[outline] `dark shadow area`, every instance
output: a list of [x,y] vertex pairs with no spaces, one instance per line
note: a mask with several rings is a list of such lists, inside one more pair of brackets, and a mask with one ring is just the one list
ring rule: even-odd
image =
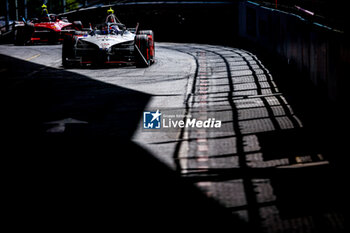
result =
[[[135,27],[138,21],[140,24],[140,30],[145,30],[152,29],[155,34],[155,41],[184,42],[207,43],[214,43],[226,44],[233,40],[237,29],[237,12],[236,2],[226,1],[210,1],[210,3],[191,1],[184,3],[180,1],[166,4],[166,1],[153,4],[149,2],[142,4],[118,4],[114,6],[116,14],[120,21],[124,23],[129,27]],[[67,16],[70,20],[81,20],[84,25],[99,23],[103,22],[105,18],[107,8],[99,7],[91,10],[68,13]],[[93,19],[90,15],[94,15]]]
[[296,155],[302,156],[305,155],[315,155],[325,150],[325,145],[320,144],[313,132],[307,132],[304,128],[298,129],[282,130],[263,133],[258,134],[259,142],[266,159],[279,159],[279,158],[291,156],[292,161]]
[[[227,154],[226,158],[232,157],[232,161],[227,159],[225,164],[217,158],[213,158],[210,153],[191,157],[186,168],[187,173],[184,178],[193,182],[210,182],[219,189],[223,185],[227,185],[218,192],[218,196],[226,192],[233,182],[242,182],[241,191],[237,187],[234,193],[239,196],[243,192],[246,202],[243,206],[234,201],[233,209],[240,210],[246,210],[249,217],[249,222],[254,228],[254,232],[297,232],[301,231],[330,233],[341,232],[346,232],[345,220],[347,199],[346,180],[344,165],[336,163],[337,150],[332,151],[333,134],[329,135],[327,130],[331,129],[328,114],[318,115],[324,111],[321,107],[327,102],[312,88],[308,89],[309,85],[303,86],[304,82],[294,75],[293,67],[288,67],[275,57],[269,57],[270,53],[265,53],[261,62],[252,55],[241,50],[226,48],[217,48],[213,46],[213,50],[198,48],[208,53],[216,54],[225,63],[229,90],[226,97],[219,101],[224,103],[225,111],[232,111],[232,119],[225,122],[233,126],[234,135],[229,135],[235,143],[231,146],[237,150],[231,154]],[[238,94],[240,90],[234,81],[237,76],[226,55],[229,53],[237,54],[244,61],[251,72],[251,82],[257,88],[248,88],[244,90],[257,90],[252,94],[242,93]],[[198,160],[200,156],[205,158],[208,162],[206,167]],[[187,141],[195,145],[196,132]],[[194,80],[192,96],[198,88]],[[251,48],[254,54],[261,55],[256,48]],[[217,103],[218,101],[209,98],[208,103]],[[194,99],[193,104],[201,103]],[[252,148],[248,148],[248,144],[253,144]],[[337,129],[332,129],[334,134]],[[293,86],[287,83],[293,82]],[[262,64],[266,65],[267,71]],[[336,137],[342,136],[337,133]],[[252,138],[250,143],[248,137]]]
[[58,125],[57,121],[71,118],[80,121],[86,122],[89,124],[81,123],[68,123],[64,132],[65,135],[76,136],[116,136],[126,140],[130,138],[137,126],[141,112],[151,96],[142,93],[118,87],[81,76],[74,73],[26,62],[13,58],[2,56],[3,76],[3,93],[6,99],[4,105],[6,110],[3,115],[8,123],[5,126],[7,133],[16,137],[20,135],[29,137],[47,135],[46,131]]
[[[118,19],[129,28],[135,28],[138,22],[140,30],[153,30],[155,35],[155,41],[184,42],[218,44],[230,44],[236,37],[238,29],[238,14],[237,1],[169,1],[161,1],[154,3],[150,1],[139,4],[134,4],[129,2],[116,4],[112,6]],[[70,22],[77,21],[81,21],[84,27],[88,29],[90,22],[92,25],[104,23],[107,13],[108,7],[97,7],[92,9],[69,12],[64,15]],[[13,38],[13,33],[6,38],[0,38],[0,43],[10,43]]]
[[[298,154],[302,156],[309,156],[314,162],[320,154],[329,161],[329,165],[321,169],[299,168],[292,173],[279,174],[271,178],[271,182],[274,186],[274,191],[277,198],[277,205],[281,211],[280,215],[284,218],[295,217],[298,212],[308,216],[314,214],[320,218],[315,223],[319,232],[342,232],[346,229],[337,229],[336,223],[347,221],[343,219],[347,210],[349,193],[347,186],[348,169],[347,140],[343,133],[348,132],[349,127],[347,105],[346,99],[342,98],[337,102],[331,101],[325,96],[326,91],[315,87],[305,74],[298,72],[294,64],[289,64],[282,58],[246,41],[242,41],[235,46],[246,49],[256,55],[270,72],[279,90],[283,95],[303,124],[303,128],[290,130],[263,133],[258,135],[265,158],[278,159],[281,154],[286,156]],[[331,210],[344,215],[334,214],[334,222],[330,222],[324,218],[324,213]],[[295,160],[295,156],[288,159]]]
[[[340,189],[338,185],[334,180],[331,169],[323,168],[314,169],[301,169],[297,172],[286,171],[277,173],[278,175],[272,177],[272,183],[274,186],[274,191],[277,196],[277,205],[280,210],[281,218],[295,218],[301,215],[305,216],[314,215],[320,215],[331,212],[337,212],[345,214],[346,209],[343,207],[344,199],[341,199],[342,194],[339,194]],[[323,232],[335,232],[329,229]]]
[[249,232],[249,227],[218,204],[198,190],[190,183],[179,178],[177,174],[165,166],[146,151],[130,141],[150,96],[146,94],[104,83],[67,71],[48,67],[1,55],[0,60],[1,79],[2,133],[2,161],[4,182],[2,186],[4,200],[6,205],[3,212],[12,229],[34,229],[38,231],[65,230],[87,230],[124,229],[128,232],[150,230],[154,232],[164,232],[185,230],[225,232],[228,226],[236,228],[236,232]]
[[[338,174],[330,168],[318,169],[301,168],[297,170],[292,169],[282,172],[269,172],[268,166],[260,172],[271,179],[271,183],[274,188],[274,193],[276,196],[276,205],[281,213],[282,221],[289,218],[298,216],[299,217],[314,214],[321,220],[316,223],[317,227],[326,219],[321,213],[326,213],[330,209],[334,211],[340,211],[341,215],[345,214],[345,210],[342,206],[346,203],[347,198],[344,194],[345,189],[344,182]],[[278,94],[275,97],[292,123],[294,130],[282,130],[275,116],[271,106],[265,97],[260,98],[266,110],[270,120],[275,130],[256,134],[259,139],[259,143],[264,160],[267,161],[281,158],[278,156],[288,157],[291,164],[301,162],[299,161],[293,161],[305,156],[315,157],[315,161],[319,161],[316,157],[318,153],[322,154],[328,152],[325,145],[328,142],[322,138],[326,135],[318,127],[322,126],[320,119],[314,120],[318,116],[313,112],[302,112],[303,118],[305,122],[303,130],[299,127],[298,122],[294,120],[292,110],[288,108],[282,98]],[[233,126],[237,135],[237,153],[241,154],[240,159],[240,168],[247,171],[248,176],[242,180],[246,181],[245,191],[248,202],[251,206],[251,211],[252,215],[257,214],[258,209],[260,217],[263,209],[258,197],[254,198],[253,188],[256,187],[253,177],[254,169],[249,169],[249,161],[244,154],[242,134],[241,136],[240,126],[233,123]],[[288,75],[289,70],[282,67],[273,67],[272,77],[284,77]],[[255,81],[258,95],[262,93],[258,78],[247,59],[243,59],[251,70]],[[235,119],[234,115],[238,115],[237,104],[232,101],[233,117],[234,122],[240,122],[239,118]],[[264,69],[256,59],[253,59],[263,71],[271,87],[273,86],[266,69]],[[320,228],[320,232],[336,232],[336,226],[330,226],[327,230]],[[227,65],[228,76],[230,81],[231,76],[229,64],[222,55],[222,57]],[[297,104],[307,99],[306,95],[300,95]],[[234,87],[229,80],[230,88],[233,93]],[[285,86],[282,86],[281,92],[285,93]],[[273,225],[277,226],[279,221],[276,219]],[[300,107],[294,110],[299,114]],[[275,65],[274,62],[279,60],[268,60]],[[288,86],[289,94],[291,90],[291,86]],[[304,82],[297,82],[300,86]],[[229,100],[233,98],[229,94]],[[239,52],[235,52],[239,55],[242,56]],[[279,82],[276,87],[280,87]],[[271,92],[275,93],[276,89]],[[305,119],[306,116],[310,118]]]
[[321,88],[314,86],[308,77],[304,73],[298,72],[294,64],[289,64],[282,58],[276,55],[254,45],[246,41],[240,41],[239,46],[248,50],[257,55],[262,62],[271,73],[279,89],[284,95],[286,99],[303,123],[304,127],[304,141],[322,148],[323,153],[327,154],[328,158],[337,169],[338,172],[346,170],[345,165],[349,159],[343,154],[347,152],[346,144],[347,146],[346,138],[343,133],[348,131],[349,127],[348,118],[349,120],[349,114],[347,110],[347,100],[345,96],[336,101],[330,101],[326,95],[326,91]]

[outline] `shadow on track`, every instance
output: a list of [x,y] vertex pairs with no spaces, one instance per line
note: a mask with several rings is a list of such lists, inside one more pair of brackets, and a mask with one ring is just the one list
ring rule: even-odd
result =
[[5,212],[13,229],[21,228],[41,230],[86,229],[102,230],[106,228],[125,229],[129,232],[136,230],[148,230],[165,232],[177,230],[194,230],[198,231],[214,229],[218,232],[226,232],[227,226],[236,228],[238,232],[247,232],[246,226],[217,203],[207,197],[188,182],[180,179],[174,172],[165,166],[146,151],[130,141],[150,96],[146,94],[93,80],[81,75],[63,70],[55,69],[1,55],[0,58],[2,82],[1,87],[4,96],[1,100],[4,126],[2,132],[4,139],[2,163],[4,167],[5,193],[7,205]]

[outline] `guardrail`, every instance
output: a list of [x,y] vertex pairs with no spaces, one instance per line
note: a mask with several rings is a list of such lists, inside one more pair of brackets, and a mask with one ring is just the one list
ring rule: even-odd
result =
[[295,66],[300,73],[311,79],[315,86],[325,91],[329,99],[336,101],[341,99],[346,96],[348,83],[348,69],[350,66],[350,46],[347,39],[347,35],[343,32],[325,25],[311,21],[296,14],[283,11],[278,9],[266,7],[253,2],[240,2],[238,7],[239,17],[239,28],[238,32],[239,36],[256,44],[276,54],[290,64]]
[[320,24],[330,26],[328,27],[336,28],[339,30],[347,30],[349,29],[345,22],[347,21],[347,8],[343,7],[339,4],[333,1],[317,0],[248,0],[251,2],[257,3],[258,5],[276,9],[292,13],[301,15],[308,20],[320,23]]

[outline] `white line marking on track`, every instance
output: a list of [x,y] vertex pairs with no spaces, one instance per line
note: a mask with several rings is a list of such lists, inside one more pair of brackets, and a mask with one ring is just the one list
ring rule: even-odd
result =
[[36,58],[40,56],[42,54],[37,54],[33,56],[26,59],[24,60],[29,61]]

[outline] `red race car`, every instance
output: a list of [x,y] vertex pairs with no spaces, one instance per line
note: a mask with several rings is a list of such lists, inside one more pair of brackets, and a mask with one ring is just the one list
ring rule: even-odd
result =
[[63,42],[64,35],[71,34],[76,30],[82,30],[82,22],[78,21],[71,23],[65,18],[61,18],[54,14],[48,14],[40,20],[36,19],[28,20],[28,21],[24,19],[15,23],[14,40],[15,45],[22,45],[38,43],[52,43]]

